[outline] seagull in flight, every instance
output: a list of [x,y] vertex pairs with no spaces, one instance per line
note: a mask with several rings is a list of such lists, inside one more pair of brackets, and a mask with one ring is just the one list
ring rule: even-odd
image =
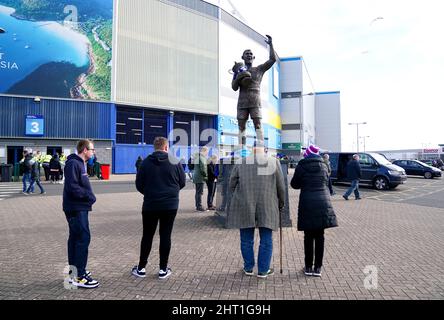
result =
[[370,26],[371,25],[378,20],[383,20],[384,18],[380,16],[375,18],[370,22]]

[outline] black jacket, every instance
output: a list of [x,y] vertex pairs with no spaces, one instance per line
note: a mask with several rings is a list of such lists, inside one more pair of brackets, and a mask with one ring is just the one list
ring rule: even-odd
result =
[[176,164],[169,162],[168,153],[160,151],[156,151],[147,157],[142,163],[136,177],[136,187],[138,191],[144,195],[143,211],[156,211],[177,210],[179,205],[179,192],[185,185],[186,180],[185,173],[178,160]]
[[77,154],[71,154],[67,159],[64,171],[65,178],[63,196],[63,209],[65,212],[82,211],[91,211],[96,199],[95,195],[93,193],[89,179],[86,170],[84,161]]
[[33,162],[34,164],[33,158],[31,154],[29,154],[25,156],[22,166],[24,175],[25,174],[31,174],[32,172]]
[[32,166],[31,178],[35,180],[36,181],[40,181],[40,163],[37,161],[36,160]]
[[139,170],[141,165],[143,161],[143,159],[139,157],[136,161],[135,166],[137,171]]
[[320,157],[310,158],[301,160],[298,164],[291,182],[291,186],[295,189],[301,189],[299,200],[298,219],[298,230],[302,231],[317,230],[338,226],[337,219],[331,204],[330,195],[328,188],[328,175],[326,165]]
[[61,166],[60,161],[58,157],[54,157],[50,160],[49,167],[51,171],[59,171],[61,170]]
[[216,167],[217,166],[213,163],[209,163],[207,166],[207,170],[208,178],[207,182],[214,182],[217,177],[215,173]]
[[360,165],[358,161],[353,159],[348,162],[346,170],[347,170],[347,179],[351,181],[356,180],[360,180],[361,176],[361,169]]

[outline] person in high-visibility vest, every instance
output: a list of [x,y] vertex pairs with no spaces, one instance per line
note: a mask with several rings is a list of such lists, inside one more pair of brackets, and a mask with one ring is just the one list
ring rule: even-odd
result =
[[45,176],[45,180],[48,181],[49,181],[49,174],[50,170],[49,168],[49,164],[52,158],[52,156],[48,154],[47,154],[42,157],[43,158],[42,163],[42,167],[44,168]]
[[64,171],[65,163],[67,159],[67,158],[63,151],[60,156],[59,161],[61,165],[60,176],[60,180],[63,184],[64,176]]
[[62,152],[59,159],[61,163],[62,161],[63,163],[66,162],[67,158],[65,154],[63,153],[65,152]]

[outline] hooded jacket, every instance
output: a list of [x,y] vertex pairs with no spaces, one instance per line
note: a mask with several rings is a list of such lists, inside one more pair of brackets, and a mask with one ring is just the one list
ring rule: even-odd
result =
[[144,195],[143,211],[156,211],[177,210],[179,205],[179,192],[185,185],[186,180],[185,173],[181,164],[177,160],[177,165],[169,162],[168,153],[160,151],[156,151],[147,157],[142,163],[136,177],[136,187],[138,191]]
[[317,157],[302,159],[298,164],[291,182],[291,186],[295,189],[301,189],[299,200],[298,217],[298,230],[303,231],[318,230],[337,226],[337,219],[331,204],[330,195],[328,188],[328,176],[327,167],[322,158]]
[[64,171],[65,179],[63,195],[63,209],[65,212],[82,211],[92,211],[92,206],[96,202],[96,198],[92,190],[90,182],[86,171],[85,164],[82,158],[75,154],[71,154],[67,159]]

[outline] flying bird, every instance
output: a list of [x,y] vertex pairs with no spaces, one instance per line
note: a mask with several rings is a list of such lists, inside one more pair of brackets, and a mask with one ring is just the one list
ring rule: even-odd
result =
[[370,26],[371,25],[378,20],[383,20],[384,18],[380,16],[378,17],[377,17],[370,22]]

